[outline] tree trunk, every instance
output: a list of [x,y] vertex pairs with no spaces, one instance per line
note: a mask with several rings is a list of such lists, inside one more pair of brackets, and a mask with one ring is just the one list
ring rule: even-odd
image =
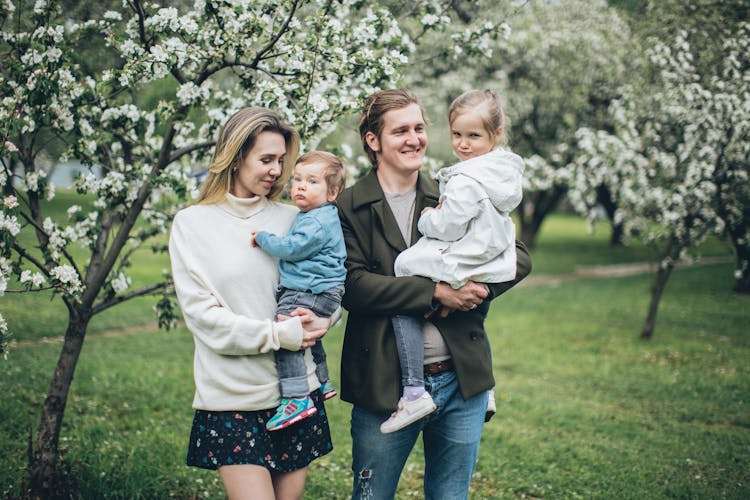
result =
[[619,223],[615,223],[611,218],[611,225],[612,231],[610,239],[610,246],[615,247],[620,247],[624,246],[624,233],[623,224]]
[[741,240],[733,241],[737,257],[737,269],[740,270],[740,275],[737,277],[733,291],[739,293],[750,294],[750,244],[746,243],[740,243]]
[[66,496],[59,477],[57,467],[59,437],[68,395],[90,317],[90,313],[83,314],[73,307],[69,307],[69,322],[59,358],[42,411],[42,417],[28,468],[32,498],[56,498]]
[[604,209],[611,224],[612,230],[610,241],[610,246],[624,246],[624,232],[622,223],[615,223],[615,215],[617,207],[609,189],[606,185],[601,185],[597,190],[597,200]]
[[670,275],[675,265],[671,262],[665,266],[660,265],[655,278],[652,288],[652,292],[651,299],[646,319],[644,323],[641,335],[641,340],[650,340],[653,334],[658,309],[660,301]]
[[528,248],[534,248],[535,244],[535,240],[541,225],[542,220],[531,217],[521,219],[521,227],[520,240],[525,243]]
[[549,190],[532,192],[524,194],[524,199],[516,210],[521,226],[521,230],[520,239],[525,243],[528,248],[533,248],[535,244],[535,240],[545,218],[556,208],[566,191],[564,187],[556,186]]

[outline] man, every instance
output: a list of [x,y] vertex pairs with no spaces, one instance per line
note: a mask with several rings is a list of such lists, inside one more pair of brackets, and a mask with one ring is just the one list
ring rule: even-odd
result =
[[[511,282],[488,285],[470,282],[455,291],[445,283],[435,283],[424,277],[394,277],[393,266],[397,255],[419,238],[416,221],[424,207],[436,207],[438,200],[438,184],[419,172],[424,159],[427,140],[423,110],[416,97],[410,91],[398,89],[377,92],[368,98],[360,122],[360,135],[373,167],[367,175],[343,193],[337,201],[348,254],[346,288],[343,304],[349,311],[342,356],[342,399],[352,403],[353,472],[354,480],[352,498],[393,498],[402,469],[419,433],[423,433],[425,461],[425,498],[467,499],[471,476],[475,466],[487,402],[487,390],[494,386],[489,346],[483,324],[485,307],[477,309],[477,305],[490,300],[512,287],[529,273],[532,264],[523,243],[517,242],[518,266],[516,278]],[[425,385],[437,405],[437,410],[418,422],[390,434],[380,433],[380,426],[396,408],[401,389],[398,357],[390,319],[395,314],[430,315],[423,331],[425,348]]]

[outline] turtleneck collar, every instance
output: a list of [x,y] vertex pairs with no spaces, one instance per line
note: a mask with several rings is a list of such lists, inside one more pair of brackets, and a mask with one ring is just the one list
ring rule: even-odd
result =
[[268,202],[267,198],[264,196],[255,196],[251,198],[240,198],[235,196],[228,192],[225,199],[216,205],[220,208],[231,215],[243,219],[247,219],[259,213],[267,206]]

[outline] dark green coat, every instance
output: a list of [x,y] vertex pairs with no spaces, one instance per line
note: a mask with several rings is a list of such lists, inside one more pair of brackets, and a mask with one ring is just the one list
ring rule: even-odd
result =
[[[374,412],[395,411],[400,394],[400,367],[390,318],[396,314],[421,315],[431,308],[435,283],[424,277],[394,277],[393,265],[398,254],[407,247],[373,170],[360,181],[343,192],[337,201],[347,252],[347,277],[343,305],[349,312],[344,340],[341,367],[341,399]],[[474,310],[467,312],[452,312],[446,319],[435,316],[430,319],[442,334],[453,359],[462,396],[466,399],[494,386],[490,354],[481,312]],[[437,182],[420,173],[417,187],[412,242],[420,237],[416,222],[423,208],[436,206],[439,196]],[[516,281],[499,284],[489,284],[491,300],[512,287],[530,272],[531,260],[524,245],[517,241],[518,267]]]

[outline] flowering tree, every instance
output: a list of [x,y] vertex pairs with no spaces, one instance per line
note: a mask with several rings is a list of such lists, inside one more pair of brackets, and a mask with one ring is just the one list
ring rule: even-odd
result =
[[702,75],[694,64],[694,51],[687,32],[680,32],[671,44],[655,41],[648,53],[654,69],[653,79],[640,85],[632,85],[624,89],[624,97],[613,104],[612,113],[617,123],[616,133],[583,129],[578,132],[579,145],[584,152],[575,175],[582,186],[587,179],[607,177],[618,206],[616,220],[622,222],[627,232],[640,238],[657,249],[660,256],[659,265],[652,289],[651,301],[641,335],[645,339],[652,337],[659,302],[675,262],[694,253],[697,247],[711,231],[726,231],[735,243],[738,262],[736,290],[747,291],[748,271],[748,242],[750,222],[750,63],[750,24],[741,24],[736,32],[724,32],[720,64],[714,74]]
[[[429,116],[436,107],[443,115],[448,88],[445,84],[447,75],[461,74],[463,78],[484,78],[479,74],[473,72],[473,68],[485,64],[497,56],[493,48],[510,34],[505,20],[510,2],[494,0],[457,0],[447,1],[431,0],[429,10],[418,2],[405,3],[398,0],[380,0],[380,5],[384,6],[398,21],[401,28],[413,43],[408,65],[403,66],[403,85],[416,91]],[[324,144],[348,160],[351,177],[355,178],[367,172],[372,167],[366,155],[357,153],[361,148],[352,148],[349,144],[352,140],[359,141],[355,126],[350,126],[349,136],[344,139],[337,135],[329,136]],[[437,157],[429,156],[425,158],[424,170],[434,175],[444,163],[438,159],[440,144],[431,147],[431,151],[438,150]]]
[[[474,88],[491,88],[499,92],[505,104],[510,121],[509,135],[511,148],[526,159],[524,198],[518,210],[522,241],[532,246],[546,216],[556,208],[567,192],[573,160],[577,154],[575,132],[579,127],[608,128],[613,125],[606,109],[617,93],[628,72],[627,58],[632,38],[630,30],[615,10],[603,3],[580,0],[563,0],[559,2],[532,1],[521,4],[505,13],[507,24],[500,24],[503,30],[499,36],[476,44],[492,56],[482,60],[467,61],[461,53],[424,68],[411,68],[407,74],[420,73],[413,80],[424,82],[436,77],[440,83],[431,87],[434,102],[443,107],[462,92]],[[463,13],[466,18],[487,19],[487,9],[467,8]],[[610,201],[607,192],[602,189],[602,201]]]
[[[170,327],[175,320],[169,277],[134,290],[126,271],[134,252],[154,246],[163,252],[165,235],[174,212],[195,190],[193,166],[205,164],[218,127],[238,108],[253,105],[271,106],[296,125],[309,145],[329,133],[342,113],[358,107],[366,96],[381,86],[394,85],[417,44],[390,12],[375,3],[351,0],[289,0],[285,2],[198,0],[190,7],[164,8],[143,0],[125,0],[120,10],[107,11],[99,18],[77,23],[63,17],[56,4],[37,0],[32,10],[18,11],[10,0],[0,0],[0,160],[0,182],[4,196],[0,214],[0,293],[52,290],[67,307],[69,320],[57,367],[46,399],[29,466],[32,494],[44,497],[55,488],[59,435],[68,393],[89,322],[94,315],[134,297],[157,294],[160,326]],[[102,170],[100,177],[91,172],[77,179],[76,189],[82,201],[70,207],[64,222],[45,214],[43,200],[54,198],[55,188],[46,178],[41,159],[53,143],[63,156]],[[417,19],[428,18],[423,30],[439,29],[451,19],[428,17],[444,10],[449,1],[413,1],[413,13]],[[92,40],[99,40],[97,50],[107,53],[97,70],[86,62]],[[161,89],[158,104],[149,107],[142,104],[141,94],[153,88]],[[6,321],[0,315],[0,333],[7,333]]]

